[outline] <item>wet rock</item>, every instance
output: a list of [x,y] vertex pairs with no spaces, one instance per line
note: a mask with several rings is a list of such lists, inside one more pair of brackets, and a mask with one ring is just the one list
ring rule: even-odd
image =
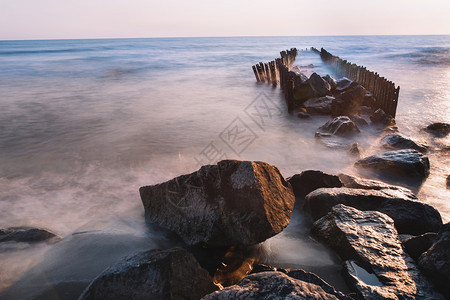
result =
[[9,242],[7,241],[22,242],[33,243],[38,242],[47,241],[51,240],[53,242],[57,241],[61,239],[58,235],[45,229],[40,228],[28,227],[22,226],[24,227],[11,227],[3,229],[0,229],[0,242]]
[[349,79],[345,77],[343,77],[338,80],[337,79],[336,87],[336,91],[341,92],[342,92],[355,86],[356,84],[356,83]]
[[426,233],[418,236],[414,236],[403,241],[402,244],[404,247],[406,251],[413,259],[417,261],[422,253],[423,253],[428,250],[431,246],[436,240],[437,236],[437,233]]
[[[353,285],[363,299],[442,299],[441,295],[435,293],[431,285],[418,269],[411,258],[403,250],[395,229],[393,220],[383,213],[372,211],[360,211],[354,208],[343,205],[336,205],[328,214],[314,223],[312,233],[333,249],[345,260],[354,260],[346,262],[346,268]],[[371,279],[357,271],[364,271],[368,274],[372,274]]]
[[360,158],[362,151],[362,149],[358,143],[353,143],[348,150],[348,152],[349,154],[358,158]]
[[303,103],[303,104],[306,109],[308,113],[319,114],[323,114],[327,115],[331,114],[331,104],[334,98],[335,97],[329,96],[324,96],[326,97],[313,98],[309,99]]
[[308,80],[308,83],[311,87],[315,95],[319,97],[324,96],[328,94],[330,94],[331,88],[330,84],[319,75],[317,73],[313,73]]
[[332,102],[332,114],[335,116],[339,116],[353,114],[357,113],[362,103],[366,93],[366,91],[361,85],[357,85],[353,87],[336,96],[336,97]]
[[288,276],[308,283],[314,284],[321,287],[326,293],[336,296],[339,299],[346,299],[351,300],[351,298],[336,290],[336,289],[314,273],[307,272],[301,269],[296,269],[298,270],[292,270],[287,273]]
[[342,187],[342,184],[338,176],[328,174],[321,171],[315,170],[306,170],[287,179],[291,185],[293,189],[294,195],[297,197],[304,197],[311,192],[319,188],[323,188]]
[[338,175],[344,187],[350,188],[361,189],[367,189],[378,190],[387,189],[398,190],[402,192],[403,194],[407,195],[411,198],[415,199],[414,193],[409,189],[399,186],[387,184],[381,181],[362,178],[354,176],[343,174],[338,174]]
[[330,86],[331,90],[335,90],[337,85],[337,81],[334,77],[330,75],[325,75],[327,76],[322,77]]
[[439,122],[431,124],[424,128],[424,130],[436,136],[437,137],[443,137],[447,136],[450,132],[450,124]]
[[421,143],[414,141],[413,139],[404,137],[399,134],[389,134],[382,138],[381,141],[382,146],[389,149],[413,149],[419,151],[417,152],[426,153],[427,151],[427,146]]
[[420,178],[422,179],[428,177],[430,168],[428,157],[423,155],[416,150],[409,149],[405,150],[399,150],[391,151],[380,154],[367,157],[357,161],[354,165],[358,167],[375,170],[392,177],[409,178]]
[[308,114],[309,113],[304,112],[299,112],[297,116],[298,118],[303,119],[308,119],[312,117]]
[[202,298],[203,300],[220,299],[304,299],[338,299],[337,297],[324,291],[320,286],[295,279],[279,272],[263,272],[250,275],[246,277],[237,284],[212,293]]
[[380,108],[376,110],[370,117],[371,122],[375,125],[380,125],[384,127],[387,127],[395,124],[394,118],[390,115],[385,113],[381,108]]
[[401,190],[386,189],[376,190],[345,188],[320,188],[307,195],[304,202],[303,209],[310,214],[316,220],[322,217],[331,211],[332,207],[338,204],[343,204],[364,211],[377,211],[385,214],[392,218],[399,233],[416,235],[431,232],[438,232],[443,223],[440,214],[436,209],[429,205],[418,201],[414,194]]
[[448,175],[446,181],[446,185],[447,189],[450,189],[450,175]]
[[203,166],[196,172],[178,177],[164,183],[140,188],[140,194],[145,210],[145,214],[147,221],[158,224],[174,231],[189,245],[202,244],[213,246],[250,245],[259,243],[280,232],[288,225],[295,200],[290,184],[286,181],[277,168],[263,162],[224,160],[215,165]]
[[450,278],[450,222],[444,225],[436,238],[436,242],[425,252],[419,257],[419,266],[424,272],[437,286],[446,296],[448,298],[450,298],[450,284],[449,286]]
[[362,117],[361,117],[357,115],[351,114],[348,116],[357,126],[362,127],[368,126],[368,124],[366,120]]
[[139,253],[125,258],[106,270],[95,279],[91,283],[81,295],[79,300],[95,299],[199,299],[205,295],[210,293],[217,289],[207,271],[202,269],[192,254],[181,248],[173,248],[168,250],[164,250],[156,249]]
[[359,129],[354,122],[350,120],[347,116],[341,116],[333,119],[329,121],[319,128],[316,133],[316,137],[324,137],[333,135],[343,137],[350,137],[360,133]]

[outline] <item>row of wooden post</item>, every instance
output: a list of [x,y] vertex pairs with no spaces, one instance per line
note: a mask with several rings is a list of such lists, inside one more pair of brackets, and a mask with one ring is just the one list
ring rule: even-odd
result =
[[267,63],[260,63],[252,66],[253,71],[257,82],[263,82],[271,84],[274,86],[276,86],[280,80],[280,66],[285,66],[289,68],[293,65],[296,56],[298,52],[296,48],[291,48],[290,50],[282,51],[280,53],[281,57]]
[[316,48],[311,48],[312,51],[320,54],[322,60],[332,68],[336,76],[341,77],[346,77],[359,83],[367,90],[371,92],[376,100],[376,106],[392,116],[395,117],[399,96],[400,86],[396,87],[394,83],[379,75],[378,73],[367,70],[366,67],[356,65],[331,54],[323,48],[319,52]]

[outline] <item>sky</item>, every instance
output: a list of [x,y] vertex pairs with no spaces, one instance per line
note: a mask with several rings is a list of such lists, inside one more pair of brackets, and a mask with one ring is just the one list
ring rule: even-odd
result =
[[286,36],[331,35],[395,35],[450,34],[450,0],[374,0],[370,1],[352,0],[280,0],[276,1],[260,0],[0,0],[0,40],[17,39],[101,38],[169,37],[216,36]]

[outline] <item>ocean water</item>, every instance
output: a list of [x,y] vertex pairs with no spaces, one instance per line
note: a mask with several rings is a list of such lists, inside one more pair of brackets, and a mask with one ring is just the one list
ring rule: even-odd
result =
[[[137,249],[168,246],[171,242],[146,228],[138,188],[143,185],[155,184],[198,169],[199,164],[213,163],[221,158],[260,160],[276,165],[286,177],[307,169],[316,169],[328,172],[358,174],[353,165],[355,158],[348,156],[345,150],[332,150],[314,140],[314,131],[329,118],[318,117],[305,121],[287,113],[282,93],[268,85],[256,83],[251,66],[261,61],[266,62],[279,56],[279,51],[293,47],[300,49],[323,47],[333,54],[374,71],[401,86],[396,120],[401,133],[423,141],[430,145],[431,174],[418,191],[419,199],[436,207],[446,222],[450,220],[449,191],[446,187],[446,178],[450,173],[449,138],[435,138],[419,129],[436,121],[450,123],[450,36],[343,36],[339,37],[270,37],[190,38],[0,41],[0,227],[29,225],[48,228],[65,238],[63,242],[74,243],[75,233],[86,232],[97,233],[108,243],[83,241],[90,250],[84,256],[64,245],[43,245],[0,252],[0,290],[24,281],[30,294],[40,286],[70,281],[87,282],[117,258]],[[295,213],[289,231],[264,243],[267,261],[281,265],[308,267],[315,269],[337,265],[333,256],[308,238],[301,238],[303,218]],[[317,72],[322,75],[331,73],[314,53],[301,50],[295,64],[306,73]],[[378,145],[379,133],[366,130],[358,140],[367,154],[380,152]],[[247,138],[238,143],[227,138],[227,130],[241,124],[248,130]],[[118,243],[110,245],[108,235],[135,246],[111,253],[105,258],[101,249],[116,249]],[[263,120],[255,118],[254,110],[257,103],[270,106],[271,115]],[[63,262],[68,255],[79,264],[62,270],[57,262]],[[84,264],[95,265],[90,273],[76,267]],[[48,274],[44,284],[35,280],[44,271]]]

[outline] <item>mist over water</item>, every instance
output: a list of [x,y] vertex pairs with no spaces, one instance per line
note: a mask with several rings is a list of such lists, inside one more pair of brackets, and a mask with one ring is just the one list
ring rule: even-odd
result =
[[[197,159],[204,159],[200,153],[212,142],[227,158],[259,160],[278,166],[285,177],[311,168],[333,173],[355,173],[353,166],[355,158],[348,156],[345,150],[331,150],[313,139],[315,130],[327,121],[329,117],[318,117],[305,121],[287,113],[282,93],[268,85],[257,85],[250,66],[260,61],[266,62],[279,56],[279,51],[293,47],[301,48],[322,47],[344,59],[367,67],[401,86],[397,118],[400,133],[425,141],[433,148],[430,152],[431,174],[419,192],[419,198],[439,209],[445,222],[450,220],[449,190],[445,187],[445,179],[450,173],[449,138],[434,138],[419,129],[431,123],[439,121],[450,123],[450,36],[358,37],[279,37],[201,38],[22,41],[0,41],[0,228],[25,225],[45,227],[70,240],[76,232],[98,232],[128,237],[137,250],[159,240],[145,227],[144,212],[138,192],[139,186],[155,184],[198,169]],[[333,257],[311,241],[296,238],[295,233],[304,221],[296,215],[287,231],[266,242],[267,260],[285,266],[321,266],[335,264]],[[13,282],[34,265],[40,263],[46,252],[56,248],[50,244],[0,255],[0,269],[5,270],[0,278],[0,290]],[[219,136],[237,116],[254,132],[254,141],[237,155]],[[245,111],[262,95],[276,108],[273,117],[261,127]],[[306,73],[317,72],[322,75],[330,73],[315,54],[301,51],[295,63]],[[368,155],[377,152],[378,133],[364,128],[359,141]]]

